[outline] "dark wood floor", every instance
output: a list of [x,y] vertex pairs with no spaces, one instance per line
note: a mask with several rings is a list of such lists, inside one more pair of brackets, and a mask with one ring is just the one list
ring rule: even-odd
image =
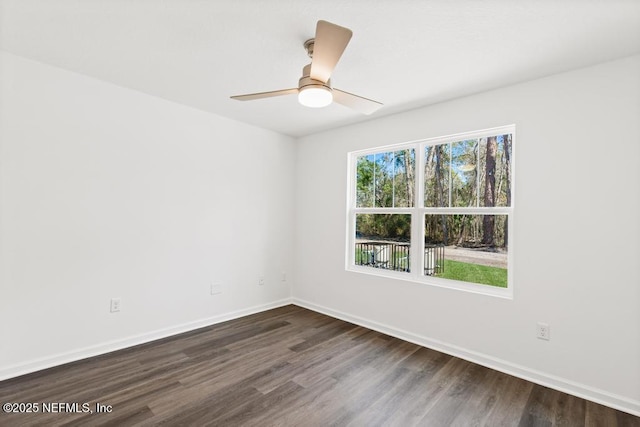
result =
[[[295,306],[287,306],[128,349],[0,382],[0,402],[39,403],[39,414],[0,413],[0,426],[42,425],[93,425],[296,426],[369,426],[388,425],[405,427],[415,425],[438,426],[640,426],[640,418],[522,380],[493,370]],[[96,413],[97,403],[112,406],[111,412]],[[57,413],[43,413],[43,403],[49,404],[48,410],[57,409]],[[78,403],[78,408],[61,406],[55,403]],[[84,402],[93,413],[82,413]]]

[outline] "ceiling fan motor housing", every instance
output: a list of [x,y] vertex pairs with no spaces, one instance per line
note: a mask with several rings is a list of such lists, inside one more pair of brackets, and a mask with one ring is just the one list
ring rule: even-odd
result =
[[310,75],[311,63],[303,67],[303,74],[299,81],[298,86],[299,90],[309,87],[320,87],[330,91],[332,90],[330,83],[330,79],[325,83],[321,81],[317,80],[311,78]]

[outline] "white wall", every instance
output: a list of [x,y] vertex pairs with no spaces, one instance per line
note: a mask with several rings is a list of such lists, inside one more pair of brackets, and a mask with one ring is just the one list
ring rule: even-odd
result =
[[[0,374],[2,378],[289,302],[289,283],[281,281],[281,271],[293,271],[293,139],[113,85],[4,53],[0,55],[0,342]],[[110,298],[122,298],[122,312],[109,314]],[[222,295],[210,296],[210,283],[217,280],[224,286]],[[260,274],[267,278],[264,287],[257,284]]]
[[[554,76],[302,138],[297,149],[296,234],[296,277],[293,293],[295,302],[564,390],[640,414],[640,189],[640,55],[629,58]],[[510,300],[344,271],[347,152],[359,149],[488,128],[516,123],[515,160],[515,224],[510,239],[514,247],[514,300]],[[551,342],[535,339],[537,321],[545,321],[551,325]]]

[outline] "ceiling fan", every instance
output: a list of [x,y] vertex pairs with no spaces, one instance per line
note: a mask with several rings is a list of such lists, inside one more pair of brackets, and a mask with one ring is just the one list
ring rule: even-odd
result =
[[347,46],[352,36],[352,30],[320,19],[317,24],[315,37],[304,42],[304,47],[312,61],[303,68],[303,75],[299,80],[297,88],[233,96],[230,98],[242,101],[246,101],[292,94],[298,94],[298,100],[303,105],[316,108],[327,106],[334,101],[345,106],[367,115],[373,113],[384,105],[376,101],[352,94],[332,87],[330,80],[330,76]]

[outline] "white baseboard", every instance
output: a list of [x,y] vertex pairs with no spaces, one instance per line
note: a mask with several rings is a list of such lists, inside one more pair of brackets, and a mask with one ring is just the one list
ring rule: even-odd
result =
[[207,318],[141,334],[107,342],[54,355],[6,367],[0,368],[0,381],[49,368],[126,348],[146,343],[171,336],[234,319],[279,307],[293,303],[290,298],[281,300],[262,305],[255,306]]
[[640,402],[602,390],[522,366],[444,342],[421,336],[367,319],[341,312],[303,300],[294,297],[291,303],[338,319],[346,321],[425,347],[435,350],[505,373],[544,386],[582,398],[619,410],[635,415],[640,417]]

